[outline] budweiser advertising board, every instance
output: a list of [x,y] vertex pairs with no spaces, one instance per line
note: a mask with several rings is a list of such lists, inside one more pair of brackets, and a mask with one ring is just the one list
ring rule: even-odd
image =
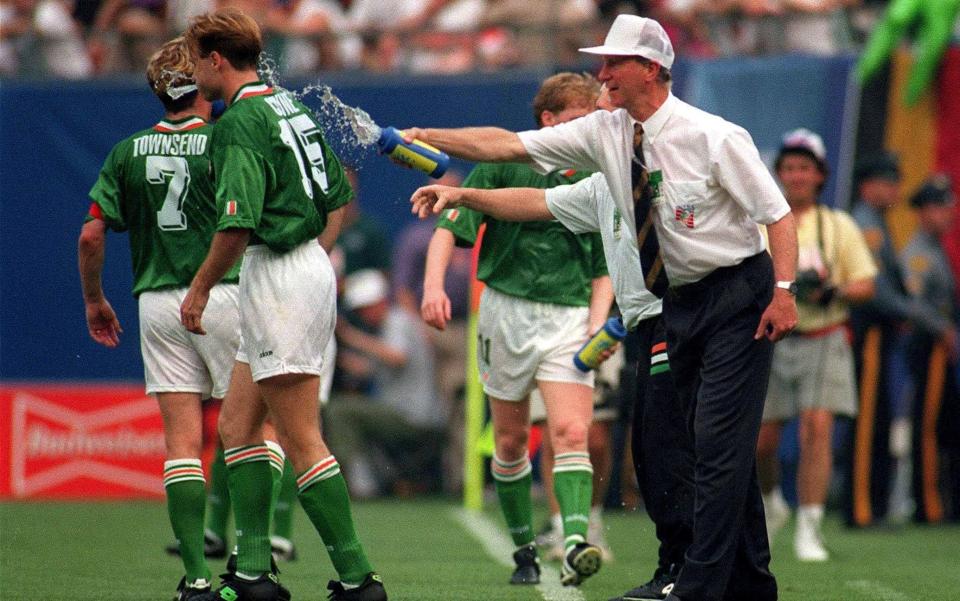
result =
[[162,473],[165,454],[162,420],[155,400],[145,394],[142,386],[78,385],[30,385],[0,384],[0,497],[15,498],[96,499],[119,498],[156,498],[164,496]]

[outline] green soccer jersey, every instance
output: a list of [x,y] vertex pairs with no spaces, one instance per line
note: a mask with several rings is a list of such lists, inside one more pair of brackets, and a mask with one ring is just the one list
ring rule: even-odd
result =
[[252,230],[250,244],[265,244],[275,252],[285,252],[320,234],[326,226],[328,213],[346,204],[352,196],[352,190],[337,157],[327,144],[310,110],[285,90],[256,82],[240,87],[215,129],[211,153],[216,182],[216,199],[219,219],[217,229],[239,228]]
[[[533,301],[570,306],[589,306],[592,279],[608,274],[599,234],[573,234],[557,221],[515,222],[501,221],[467,208],[445,210],[436,226],[453,232],[459,246],[471,246],[475,243],[480,225],[486,223],[478,267],[478,279],[499,292]],[[522,187],[543,189],[573,183],[587,177],[589,173],[570,170],[553,172],[545,176],[537,173],[527,165],[507,163],[503,164],[479,164],[463,182],[464,187],[491,189]]]
[[[120,142],[112,149],[89,195],[94,204],[89,218],[101,217],[112,231],[129,231],[134,278],[133,295],[137,296],[144,291],[188,286],[207,254],[216,226],[217,217],[211,176],[210,157],[212,126],[198,116],[173,121],[165,120]],[[225,282],[238,282],[239,263],[223,278]]]

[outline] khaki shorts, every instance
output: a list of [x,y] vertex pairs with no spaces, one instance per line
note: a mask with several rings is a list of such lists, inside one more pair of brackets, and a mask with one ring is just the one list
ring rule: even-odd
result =
[[780,341],[775,345],[770,379],[763,417],[763,421],[785,421],[797,416],[801,411],[813,409],[825,409],[834,414],[852,416],[857,414],[857,400],[853,356],[845,329],[839,329],[826,335],[818,337],[805,337],[795,334]]
[[481,298],[478,321],[478,362],[481,382],[487,395],[502,400],[520,401],[525,400],[538,381],[570,382],[593,387],[594,372],[583,373],[573,365],[573,356],[587,339],[588,319],[588,308],[534,302],[503,294],[487,287]]
[[333,334],[336,316],[336,284],[334,272],[327,255],[317,241],[312,239],[286,253],[277,253],[262,245],[249,246],[245,254],[240,284],[240,307],[241,341],[236,357],[237,361],[249,363],[254,382],[283,374],[298,373],[322,376],[325,351]]
[[189,333],[180,322],[180,306],[189,288],[181,288],[144,292],[138,298],[141,349],[144,365],[147,394],[171,392],[199,393],[202,398],[223,398],[228,387],[240,338],[238,301],[238,286],[234,284],[218,284],[212,290],[201,322],[207,334],[202,336]]

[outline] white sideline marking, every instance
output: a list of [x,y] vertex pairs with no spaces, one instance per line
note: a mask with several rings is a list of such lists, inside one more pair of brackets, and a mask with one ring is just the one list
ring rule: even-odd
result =
[[869,595],[872,600],[879,601],[911,601],[910,597],[894,589],[889,588],[875,581],[863,580],[849,581],[845,583],[847,587]]
[[[471,511],[461,508],[450,510],[453,516],[483,547],[487,554],[497,562],[505,567],[513,568],[512,554],[515,549],[512,540],[507,537],[500,528],[480,512]],[[584,596],[576,587],[565,587],[560,584],[560,576],[558,570],[549,565],[541,564],[541,583],[535,587],[545,601],[584,601]],[[504,584],[509,586],[505,575]]]

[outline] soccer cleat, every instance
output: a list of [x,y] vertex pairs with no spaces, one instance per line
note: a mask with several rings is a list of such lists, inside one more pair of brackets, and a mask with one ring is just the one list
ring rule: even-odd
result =
[[[227,548],[224,540],[219,537],[208,530],[204,531],[204,554],[206,558],[222,559],[227,557]],[[179,542],[175,542],[166,546],[165,550],[169,555],[180,556]]]
[[593,575],[600,569],[602,562],[602,554],[599,548],[589,543],[578,543],[568,551],[561,566],[561,583],[565,586],[575,586],[580,584],[587,578]]
[[610,599],[610,601],[658,601],[666,599],[674,587],[679,570],[678,566],[672,565],[666,570],[659,568],[655,571],[653,578],[648,582],[626,592],[622,596]]
[[328,597],[329,601],[387,601],[387,595],[382,583],[382,578],[377,574],[371,571],[358,587],[346,589],[341,582],[335,581],[329,581],[327,588],[330,592]]
[[513,554],[513,558],[516,565],[516,568],[511,577],[510,583],[519,585],[536,584],[540,583],[540,563],[536,547],[532,544],[528,544],[517,549]]
[[270,535],[271,552],[275,560],[280,561],[295,561],[298,555],[294,544],[289,539],[275,535]]
[[[236,573],[237,569],[237,553],[233,552],[229,557],[226,566],[227,573],[232,575]],[[279,575],[280,573],[276,560],[271,553],[270,570],[275,575]]]
[[196,601],[290,601],[291,597],[290,592],[280,584],[275,573],[265,573],[255,580],[249,581],[238,577],[232,573],[221,574],[221,585],[219,589],[207,593],[200,597],[196,598]]
[[603,563],[612,563],[614,558],[611,550],[606,540],[602,521],[599,519],[595,520],[591,519],[588,528],[587,540],[592,541],[601,551]]
[[210,583],[203,579],[198,579],[188,585],[186,581],[186,577],[183,577],[177,587],[177,593],[172,601],[178,601],[199,600],[211,591]]

